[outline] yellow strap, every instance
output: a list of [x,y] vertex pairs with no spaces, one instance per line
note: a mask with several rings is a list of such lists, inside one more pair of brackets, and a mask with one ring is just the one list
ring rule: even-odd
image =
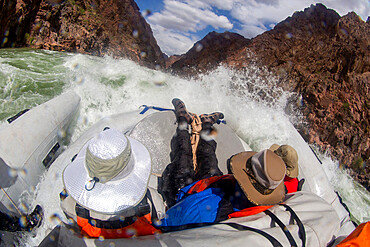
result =
[[198,169],[196,153],[199,142],[200,134],[200,133],[202,129],[201,123],[202,124],[201,120],[199,116],[195,114],[193,114],[193,120],[191,124],[192,131],[191,138],[192,151],[193,155],[193,160],[194,170],[196,173]]

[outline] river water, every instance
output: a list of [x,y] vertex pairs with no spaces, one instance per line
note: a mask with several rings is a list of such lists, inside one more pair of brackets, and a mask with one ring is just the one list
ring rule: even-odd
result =
[[[198,114],[219,111],[223,111],[227,123],[253,150],[258,151],[270,147],[273,143],[294,145],[294,141],[288,138],[290,123],[300,123],[302,116],[298,110],[299,100],[291,101],[292,94],[283,91],[274,86],[278,83],[277,78],[265,74],[263,78],[259,77],[261,70],[253,66],[246,68],[242,74],[227,68],[221,67],[207,75],[203,75],[197,79],[183,79],[169,74],[139,66],[130,60],[107,57],[102,58],[85,55],[40,50],[20,49],[0,49],[0,120],[3,125],[7,118],[26,108],[30,108],[55,97],[63,92],[74,90],[81,98],[81,110],[71,139],[72,143],[89,127],[105,116],[121,112],[136,110],[143,104],[168,108],[172,108],[171,101],[174,97],[182,99],[190,111]],[[352,219],[358,223],[370,220],[370,194],[361,186],[353,181],[347,173],[339,168],[339,164],[336,160],[332,160],[326,153],[316,152],[333,187],[341,196],[351,212]],[[34,194],[29,195],[28,202],[32,209],[38,203],[50,211],[53,206],[47,205],[41,198],[36,187]],[[38,245],[42,238],[34,239],[25,233],[22,241],[26,245]],[[53,183],[52,179],[44,179],[41,183],[52,187]],[[52,221],[51,225],[55,225],[55,218],[45,217],[45,221]],[[50,229],[39,229],[41,237]]]

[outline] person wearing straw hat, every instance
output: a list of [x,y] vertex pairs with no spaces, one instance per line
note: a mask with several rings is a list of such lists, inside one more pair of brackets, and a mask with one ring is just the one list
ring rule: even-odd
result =
[[63,170],[63,179],[65,191],[62,195],[62,207],[66,214],[77,222],[82,234],[92,237],[121,238],[153,234],[158,231],[152,224],[152,219],[156,218],[151,193],[148,188],[149,177],[151,173],[151,159],[147,148],[140,142],[113,129],[106,129],[86,143],[72,162]]
[[[229,160],[228,164],[229,174],[223,175],[218,166],[216,155],[216,143],[211,137],[202,138],[202,144],[197,149],[204,148],[202,156],[198,158],[198,172],[194,171],[191,156],[190,137],[187,125],[192,125],[194,114],[187,112],[184,103],[177,98],[172,101],[174,106],[178,124],[176,139],[178,144],[175,152],[185,158],[182,163],[176,163],[176,159],[166,168],[162,176],[163,182],[161,190],[164,199],[170,207],[166,213],[166,217],[160,221],[160,226],[163,231],[179,230],[203,224],[219,222],[228,218],[233,212],[256,206],[270,206],[282,202],[285,196],[285,191],[283,181],[286,171],[285,163],[280,157],[270,150],[263,150],[259,152],[243,152],[233,155]],[[212,114],[207,116],[202,123],[202,127],[209,127],[216,122],[221,114]],[[167,189],[166,184],[172,185],[171,189]],[[177,189],[177,195],[173,195]],[[181,181],[176,183],[172,181]]]
[[301,190],[303,184],[305,180],[304,179],[298,180],[299,171],[298,166],[298,155],[296,151],[292,146],[288,145],[283,145],[273,144],[269,149],[282,158],[286,166],[286,175],[284,179],[285,188],[287,193],[292,193]]

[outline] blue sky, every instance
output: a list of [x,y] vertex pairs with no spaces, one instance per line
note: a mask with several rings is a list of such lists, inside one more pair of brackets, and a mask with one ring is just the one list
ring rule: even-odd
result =
[[290,16],[296,11],[301,11],[313,4],[320,2],[330,9],[334,9],[341,16],[346,15],[348,12],[355,11],[365,22],[370,14],[370,0],[324,0],[320,1],[306,0],[135,0],[142,14],[151,27],[154,35],[162,51],[168,55],[181,54],[186,53],[193,45],[197,41],[201,39],[208,33],[212,31],[222,32],[227,31],[235,32],[240,34],[247,38],[252,38],[274,27],[274,25]]

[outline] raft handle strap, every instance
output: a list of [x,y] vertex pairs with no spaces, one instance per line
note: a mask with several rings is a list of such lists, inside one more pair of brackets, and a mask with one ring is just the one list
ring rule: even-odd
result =
[[144,114],[150,109],[156,110],[159,111],[173,111],[173,109],[162,108],[160,107],[153,106],[141,105],[140,108],[145,108],[138,114]]
[[290,246],[295,247],[297,247],[297,244],[294,239],[290,232],[286,226],[277,216],[267,209],[263,212],[267,215],[270,216],[273,222],[277,223],[284,233],[288,240],[290,244]]
[[226,223],[218,223],[230,226],[240,231],[244,231],[246,230],[254,232],[259,234],[266,238],[266,239],[270,241],[271,244],[275,247],[283,247],[283,245],[275,238],[269,234],[261,230],[239,224],[237,223],[230,222]]
[[288,211],[292,214],[291,215],[296,222],[299,228],[299,237],[301,238],[302,242],[302,247],[305,247],[306,245],[306,234],[304,226],[302,222],[299,218],[298,216],[290,206],[283,204],[278,204],[286,208],[286,211]]

